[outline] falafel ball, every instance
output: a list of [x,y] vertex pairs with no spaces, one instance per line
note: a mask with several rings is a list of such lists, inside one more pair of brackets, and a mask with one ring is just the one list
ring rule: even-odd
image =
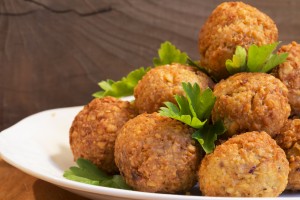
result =
[[70,129],[70,145],[73,153],[74,159],[83,158],[88,159],[100,168],[108,173],[114,173],[119,171],[115,164],[114,159],[114,148],[115,140],[117,136],[117,132],[123,125],[126,122],[138,114],[130,103],[111,97],[105,97],[103,98],[95,98],[80,111],[75,118]]
[[220,120],[222,120],[227,130],[227,135],[231,136],[242,132],[255,131],[265,131],[272,136],[280,132],[280,130],[288,119],[291,109],[287,99],[288,91],[285,85],[278,79],[271,75],[263,73],[238,73],[225,80],[223,80],[216,85],[214,89],[214,94],[216,97],[216,101],[212,113],[212,118],[214,122]]
[[300,190],[300,119],[295,119],[293,120],[289,120],[282,129],[280,133],[280,134],[275,137],[276,140],[278,145],[285,150],[289,163],[290,171],[288,179],[288,182],[287,189],[294,190]]
[[115,146],[115,160],[117,165],[127,184],[131,186],[136,190],[140,191],[164,193],[171,193],[184,192],[189,190],[195,185],[197,178],[197,172],[200,160],[200,155],[199,150],[191,136],[194,130],[186,125],[170,118],[161,116],[157,113],[148,114],[144,113],[128,121],[119,132]]
[[223,196],[246,197],[275,197],[280,195],[284,190],[287,184],[289,169],[288,162],[284,152],[268,134],[264,132],[257,132],[253,131],[238,135],[228,140],[224,143],[216,147],[213,153],[206,155],[202,161],[199,172],[199,181],[200,189],[204,195],[211,196]]
[[152,113],[158,111],[161,106],[164,106],[163,102],[169,101],[175,103],[174,94],[182,95],[184,92],[182,86],[182,82],[198,83],[201,89],[212,88],[214,84],[212,80],[205,74],[203,72],[199,71],[192,67],[180,64],[173,64],[167,65],[159,66],[150,70],[138,83],[134,90],[135,104],[139,111],[139,113],[145,113],[143,112]]
[[278,53],[285,53],[285,52],[289,53],[289,54],[286,61],[278,66],[278,67],[274,69],[275,75],[278,78],[286,85],[289,91],[288,96],[290,105],[291,105],[292,110],[292,114],[300,115],[300,44],[296,43],[297,42],[292,42],[292,43],[282,46],[278,51]]
[[215,78],[220,79],[230,76],[226,69],[225,64],[226,60],[232,58],[237,45],[247,48],[252,44],[255,44],[259,46],[267,44],[274,43],[278,38],[278,31],[276,25],[271,18],[257,9],[251,6],[241,2],[226,2],[219,5],[211,14],[201,29],[199,35],[199,50],[201,58],[200,59],[200,65],[206,68]]

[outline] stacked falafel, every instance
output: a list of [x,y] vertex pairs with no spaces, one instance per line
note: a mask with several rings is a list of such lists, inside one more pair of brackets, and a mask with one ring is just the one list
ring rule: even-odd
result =
[[[298,119],[290,120],[291,114],[299,115],[300,95],[300,82],[297,75],[300,71],[300,46],[294,42],[281,48],[279,52],[290,52],[288,60],[273,70],[272,74],[243,72],[230,76],[225,67],[225,61],[233,56],[235,48],[239,45],[247,49],[252,44],[260,45],[269,44],[277,41],[278,35],[276,24],[266,15],[255,8],[240,2],[227,2],[219,5],[212,13],[200,31],[199,38],[200,63],[215,79],[224,79],[215,84],[209,76],[193,67],[176,63],[161,66],[151,69],[139,82],[134,90],[135,103],[120,100],[110,97],[95,99],[87,105],[74,119],[70,132],[70,143],[75,160],[81,157],[90,160],[101,169],[109,173],[120,172],[127,184],[136,190],[141,191],[165,193],[180,193],[189,191],[198,180],[202,194],[209,196],[279,196],[285,189],[300,190],[300,123]],[[176,103],[174,95],[183,95],[182,82],[197,83],[202,90],[209,88],[213,89],[216,100],[212,113],[212,122],[222,121],[227,131],[221,142],[211,154],[204,155],[196,141],[192,139],[192,134],[195,130],[187,125],[173,119],[159,115],[158,111],[165,101]]]

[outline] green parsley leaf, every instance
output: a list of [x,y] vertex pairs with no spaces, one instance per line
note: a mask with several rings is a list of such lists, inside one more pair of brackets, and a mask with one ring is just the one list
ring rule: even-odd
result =
[[211,111],[214,105],[216,98],[213,94],[212,89],[208,88],[202,92],[201,91],[199,86],[196,82],[192,87],[191,83],[182,83],[183,88],[187,96],[187,100],[188,100],[191,112],[194,117],[196,117],[202,121],[207,119],[210,117]]
[[127,185],[122,176],[118,175],[113,175],[110,179],[101,181],[100,185],[106,187],[117,188],[131,190],[131,188]]
[[[195,61],[191,60],[187,54],[188,53],[182,52],[174,45],[168,41],[167,41],[163,43],[162,43],[158,51],[158,58],[153,58],[153,64],[154,66],[158,66],[175,63],[183,64],[191,66],[196,68],[209,76],[209,72],[203,67],[200,66],[198,61]],[[210,77],[215,81],[217,80],[213,77]]]
[[244,71],[246,66],[246,56],[247,54],[245,49],[238,45],[235,51],[235,55],[234,53],[232,60],[228,59],[227,61],[226,59],[226,66],[229,73],[232,74],[242,71]]
[[193,133],[192,138],[197,140],[207,154],[212,152],[214,150],[215,146],[214,142],[216,141],[218,136],[224,133],[225,133],[226,129],[222,122],[223,121],[218,121],[212,125],[209,125],[207,122],[205,125],[202,129],[200,129]]
[[262,67],[267,61],[271,55],[272,53],[276,48],[279,43],[277,42],[272,44],[267,45],[263,45],[259,47],[256,45],[251,45],[248,50],[248,56],[247,65],[249,69],[250,72],[255,72],[259,71]]
[[103,172],[96,167],[98,166],[96,166],[89,161],[81,158],[80,157],[77,161],[77,165],[80,167],[70,167],[70,171],[71,171],[78,176],[84,177],[90,179],[96,180],[100,180],[102,178],[108,178],[108,176]]
[[75,174],[75,173],[70,170],[66,170],[63,175],[66,178],[70,180],[72,180],[78,182],[84,183],[86,184],[95,185],[99,186],[100,184],[100,182],[99,181],[86,178],[76,175]]
[[165,105],[168,107],[161,107],[159,113],[162,116],[164,116],[172,118],[182,122],[194,128],[202,128],[206,121],[203,122],[198,119],[197,117],[193,117],[190,115],[185,114],[181,114],[176,105],[170,102],[166,102]]
[[226,130],[221,120],[212,125],[209,124],[209,120],[216,98],[213,94],[212,90],[208,88],[207,90],[202,91],[197,83],[192,84],[183,82],[182,86],[186,96],[182,96],[176,95],[174,96],[178,106],[173,103],[169,102],[165,102],[166,107],[161,107],[159,113],[160,115],[172,118],[182,122],[198,130],[194,133],[193,133],[192,137],[198,141],[206,153],[211,153],[215,147],[214,143],[217,139],[217,136],[223,134]]
[[75,181],[93,185],[108,187],[124,189],[131,189],[125,182],[121,175],[117,175],[109,176],[104,172],[102,171],[95,165],[91,162],[85,159],[81,158],[80,158],[76,161],[78,166],[79,167],[70,167],[69,170],[66,170],[63,175],[67,179]]
[[149,67],[145,69],[146,68],[141,67],[141,68],[135,70],[131,72],[125,77],[124,77],[119,81],[114,81],[109,79],[106,81],[102,81],[98,83],[98,84],[102,90],[97,92],[92,95],[97,98],[101,98],[105,96],[111,96],[119,98],[120,97],[128,96],[133,94],[134,87],[137,85],[138,81],[142,79],[142,78],[151,68]]
[[178,49],[172,44],[168,41],[162,43],[159,50],[158,51],[159,58],[154,58],[153,61],[154,66],[158,66],[163,65],[175,63],[186,64],[187,62],[188,57],[186,53],[184,52],[182,52]]
[[277,54],[273,54],[273,51],[276,49],[280,42],[274,42],[276,43],[265,45],[259,46],[255,45],[255,44],[250,46],[247,53],[246,54],[246,49],[240,46],[237,46],[235,53],[233,56],[232,60],[230,59],[226,60],[226,63],[225,63],[227,71],[231,74],[237,73],[240,72],[262,72],[266,73],[278,65],[282,63],[287,59],[288,53]]
[[167,107],[163,107],[159,110],[160,115],[169,117],[180,121],[187,124],[192,127],[198,129],[202,127],[206,122],[209,117],[214,104],[216,98],[213,94],[212,89],[208,88],[202,92],[201,91],[199,86],[196,82],[192,87],[192,83],[182,83],[182,86],[185,92],[186,96],[175,95],[175,99],[178,105],[178,106],[173,103],[169,102],[164,102]]
[[282,53],[278,55],[276,54],[271,55],[268,61],[263,67],[262,71],[267,72],[268,72],[274,68],[276,66],[277,66],[285,61],[288,56],[288,53]]

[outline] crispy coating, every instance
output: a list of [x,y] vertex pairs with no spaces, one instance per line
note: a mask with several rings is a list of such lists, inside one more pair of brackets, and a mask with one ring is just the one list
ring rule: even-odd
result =
[[285,62],[281,64],[274,70],[275,72],[275,76],[279,78],[287,87],[289,91],[288,95],[290,106],[291,104],[292,112],[293,114],[300,115],[300,44],[296,43],[297,42],[292,42],[292,43],[282,46],[278,51],[278,53],[285,53],[285,52],[289,53],[286,62]]
[[122,101],[112,97],[105,97],[103,98],[97,98],[93,100],[82,109],[76,116],[70,129],[70,144],[75,160],[79,158],[84,158],[89,160],[95,164],[101,169],[109,173],[115,173],[119,171],[115,164],[114,159],[114,148],[115,140],[117,136],[117,132],[123,125],[126,122],[137,115],[137,113],[133,107],[129,102]]
[[197,172],[200,160],[199,150],[191,136],[194,130],[181,122],[165,117],[161,116],[156,113],[148,114],[144,113],[128,121],[119,132],[115,146],[115,160],[118,167],[126,182],[136,190],[141,191],[164,193],[171,193],[184,192],[190,190],[196,182],[197,178]]
[[280,133],[275,138],[277,142],[278,145],[285,150],[287,157],[289,162],[290,170],[288,181],[287,189],[294,190],[300,190],[300,119],[296,119],[292,120],[289,120],[282,129]]
[[300,141],[300,119],[295,119],[293,120],[288,120],[282,129],[281,128],[280,134],[276,135],[276,137],[275,138],[278,144],[282,148],[285,150],[291,149],[296,142]]
[[202,161],[199,173],[199,179],[200,189],[204,195],[211,196],[222,196],[245,197],[275,197],[280,195],[284,190],[287,184],[289,169],[288,162],[284,152],[268,134],[264,132],[256,132],[254,131],[235,136],[217,147],[212,154],[206,155]]
[[300,188],[300,147],[299,143],[297,143],[297,147],[294,148],[297,149],[297,155],[293,156],[290,156],[289,158],[290,174],[289,172],[288,184],[286,189],[290,190],[294,190],[294,191],[298,190],[299,192]]
[[216,85],[214,89],[214,94],[217,98],[212,113],[212,117],[213,121],[222,120],[227,130],[227,134],[229,136],[240,133],[250,131],[265,131],[272,136],[280,132],[280,130],[284,125],[290,114],[290,107],[287,96],[288,91],[285,85],[278,79],[271,75],[263,73],[238,73],[225,80],[223,80]]
[[200,65],[206,68],[212,75],[218,79],[225,78],[229,76],[225,66],[226,59],[231,59],[237,45],[247,48],[252,44],[260,45],[269,44],[277,41],[278,35],[277,27],[270,17],[251,6],[240,2],[226,2],[219,5],[211,14],[201,29],[199,36],[199,49],[201,57],[200,61]]
[[169,101],[175,103],[174,94],[182,95],[183,93],[182,82],[198,83],[201,89],[205,89],[208,87],[212,88],[214,84],[212,80],[205,74],[200,71],[197,71],[192,67],[179,64],[171,64],[157,67],[150,70],[138,83],[134,90],[135,104],[141,114],[145,112],[152,113],[158,111],[160,107],[164,106],[163,102]]

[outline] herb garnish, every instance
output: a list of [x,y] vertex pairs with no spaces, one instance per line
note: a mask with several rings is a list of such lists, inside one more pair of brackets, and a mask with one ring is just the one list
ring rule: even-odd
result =
[[[156,66],[164,65],[168,64],[177,63],[191,66],[196,68],[206,74],[209,75],[208,71],[204,68],[200,66],[198,61],[194,61],[184,52],[182,52],[178,49],[177,49],[175,45],[174,45],[168,41],[167,41],[163,43],[162,43],[159,50],[158,49],[158,54],[159,58],[154,58],[153,61],[153,65]],[[210,77],[215,81],[216,80],[214,77]]]
[[109,176],[104,172],[102,171],[95,165],[89,161],[82,158],[79,158],[76,162],[79,167],[70,167],[69,170],[66,170],[63,175],[67,179],[75,181],[93,185],[100,186],[115,188],[125,189],[130,190],[131,188],[127,185],[122,177],[123,176],[117,175]]
[[158,49],[158,54],[159,58],[153,58],[153,62],[154,66],[158,66],[175,63],[184,64],[188,63],[187,62],[188,56],[185,52],[182,52],[178,49],[172,44],[168,41],[162,43],[159,50]]
[[206,153],[211,153],[215,147],[214,143],[217,138],[217,136],[223,134],[226,130],[222,122],[211,124],[209,120],[216,98],[213,94],[212,90],[208,88],[206,90],[202,91],[197,83],[192,84],[183,82],[182,86],[186,96],[180,95],[182,96],[176,95],[174,96],[178,106],[173,103],[169,102],[165,102],[166,107],[161,107],[159,113],[160,115],[169,117],[180,121],[198,130],[191,136],[198,141]]
[[146,68],[142,67],[140,68],[135,70],[131,72],[125,77],[124,77],[119,81],[114,81],[109,79],[106,81],[102,81],[98,83],[98,84],[103,91],[99,91],[93,94],[94,97],[100,98],[106,96],[111,96],[119,98],[120,97],[129,96],[133,94],[134,87],[136,86],[138,82],[151,68],[149,67],[145,69]]
[[287,59],[288,53],[274,54],[273,53],[273,52],[277,47],[280,42],[275,43],[261,46],[253,45],[250,46],[247,53],[246,49],[240,46],[237,46],[235,52],[232,59],[228,59],[225,64],[226,66],[227,71],[231,74],[239,73],[240,72],[262,72],[266,73],[278,65],[282,63]]
[[174,96],[178,106],[173,103],[169,102],[165,102],[166,107],[161,107],[159,113],[163,116],[167,116],[180,121],[194,128],[198,129],[203,127],[209,117],[216,98],[213,94],[212,90],[208,88],[202,92],[201,91],[199,86],[196,82],[192,87],[191,83],[187,83],[183,82],[182,86],[186,96],[176,95]]
[[202,129],[200,129],[193,133],[192,138],[197,140],[199,142],[203,149],[206,153],[210,153],[215,149],[215,145],[214,143],[217,139],[218,136],[223,134],[226,130],[225,126],[224,125],[220,119],[219,121],[218,121],[211,125],[211,124],[206,123]]
[[[137,85],[138,81],[142,79],[142,78],[152,67],[148,67],[146,68],[142,67],[131,72],[125,77],[118,81],[114,81],[110,79],[103,81],[99,82],[98,84],[101,90],[92,95],[97,98],[101,98],[105,96],[111,96],[119,98],[125,96],[129,96],[133,94],[134,87]],[[203,68],[198,65],[197,62],[192,61],[185,52],[182,52],[178,49],[172,44],[168,40],[160,45],[160,47],[158,50],[158,58],[153,58],[153,67],[175,63],[190,65],[190,66],[195,67],[207,74],[209,73]]]

